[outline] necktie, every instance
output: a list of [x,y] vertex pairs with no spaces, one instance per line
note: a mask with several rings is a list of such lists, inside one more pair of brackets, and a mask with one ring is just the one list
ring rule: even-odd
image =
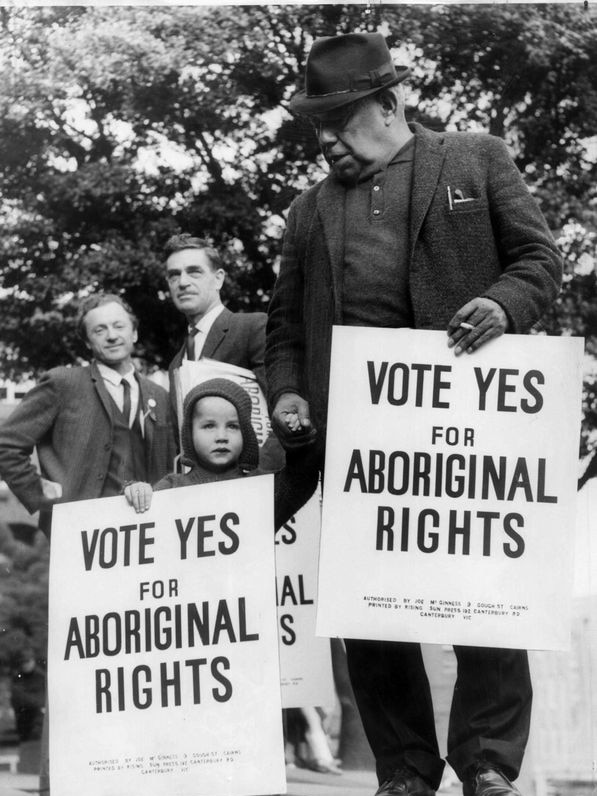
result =
[[194,361],[196,357],[195,356],[195,337],[199,330],[194,326],[189,328],[189,329],[186,341],[186,350],[188,359]]
[[131,388],[130,384],[127,379],[122,378],[121,382],[123,389],[123,414],[128,427],[130,427],[131,401]]

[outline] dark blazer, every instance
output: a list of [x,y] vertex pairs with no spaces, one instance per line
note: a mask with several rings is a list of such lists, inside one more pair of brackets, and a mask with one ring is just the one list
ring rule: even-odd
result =
[[[201,356],[253,371],[265,395],[267,395],[264,366],[266,314],[258,312],[252,313],[233,313],[225,307],[213,324],[206,338]],[[277,470],[284,465],[284,457],[282,449],[275,437],[271,434],[260,450],[260,466],[265,471]],[[182,363],[185,353],[184,344],[174,357],[169,366],[170,398],[175,427],[177,427],[177,405],[174,381],[174,372]]]
[[[264,361],[266,313],[233,313],[225,307],[213,324],[206,338],[202,352],[203,357],[226,363],[253,371],[265,393],[265,374]],[[174,386],[174,370],[180,367],[185,354],[185,345],[183,345],[173,358],[169,366],[170,392],[173,412],[176,418],[176,400]]]
[[[556,297],[561,279],[561,260],[552,236],[539,209],[501,140],[485,134],[435,133],[413,124],[416,142],[410,208],[409,239],[409,284],[415,328],[445,330],[453,314],[470,299],[483,295],[501,304],[510,322],[509,331],[526,333]],[[280,269],[269,310],[266,346],[266,374],[271,407],[283,392],[296,392],[309,401],[312,420],[321,433],[326,420],[332,324],[342,324],[342,291],[345,188],[330,176],[298,197],[290,207]],[[448,187],[473,200],[449,207]],[[370,264],[374,267],[376,253],[372,252]]]
[[[92,363],[89,367],[59,367],[46,372],[0,428],[0,475],[15,495],[31,513],[46,506],[39,473],[30,459],[36,448],[42,477],[61,484],[63,491],[62,501],[96,498],[101,495],[112,448],[112,416],[109,396],[96,364]],[[172,470],[175,453],[175,441],[170,419],[168,395],[165,389],[138,375],[141,405],[146,413],[144,421],[144,438],[149,481],[154,482]]]
[[[213,324],[206,338],[202,352],[203,357],[212,359],[247,369],[252,370],[263,387],[264,384],[264,364],[265,330],[267,315],[259,312],[253,313],[233,313],[225,307]],[[181,365],[185,352],[184,344],[174,357],[169,367],[170,372]]]

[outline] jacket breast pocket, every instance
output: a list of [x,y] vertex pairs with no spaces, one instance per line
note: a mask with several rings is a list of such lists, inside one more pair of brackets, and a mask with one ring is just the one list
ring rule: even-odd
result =
[[480,201],[457,205],[451,210],[447,211],[446,231],[460,252],[463,247],[467,247],[474,238],[491,236],[492,228],[489,207],[484,201]]
[[453,215],[458,216],[479,213],[488,213],[488,206],[485,200],[474,198],[470,199],[458,200],[459,199],[453,200],[452,206],[449,210],[449,215]]

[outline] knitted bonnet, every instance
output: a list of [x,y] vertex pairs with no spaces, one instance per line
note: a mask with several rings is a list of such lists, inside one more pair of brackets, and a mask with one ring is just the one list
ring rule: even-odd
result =
[[214,378],[201,383],[189,391],[184,400],[183,409],[182,443],[183,463],[190,466],[197,464],[197,460],[192,439],[192,423],[194,407],[197,401],[205,397],[221,397],[233,404],[237,411],[243,441],[243,445],[238,464],[239,468],[243,470],[252,470],[258,466],[259,458],[259,448],[257,438],[251,423],[251,400],[247,392],[238,384],[228,379],[222,378]]

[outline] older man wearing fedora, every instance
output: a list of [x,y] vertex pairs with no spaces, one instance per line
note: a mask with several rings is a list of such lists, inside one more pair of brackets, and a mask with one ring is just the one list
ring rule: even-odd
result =
[[[382,34],[364,33],[315,39],[306,64],[305,87],[292,98],[290,110],[312,119],[330,174],[296,199],[290,208],[280,270],[269,312],[266,351],[266,372],[276,432],[287,447],[316,442],[323,463],[332,324],[444,330],[454,354],[471,353],[503,332],[525,333],[533,326],[557,295],[561,278],[561,259],[543,217],[501,140],[485,134],[435,133],[405,121],[403,83],[409,68],[394,65]],[[402,795],[433,796],[440,784],[444,763],[439,754],[430,691],[419,644],[346,640],[349,669],[363,724],[376,759],[380,796]],[[458,672],[450,716],[447,759],[463,783],[464,796],[513,796],[528,736],[532,691],[525,651],[456,646]]]

